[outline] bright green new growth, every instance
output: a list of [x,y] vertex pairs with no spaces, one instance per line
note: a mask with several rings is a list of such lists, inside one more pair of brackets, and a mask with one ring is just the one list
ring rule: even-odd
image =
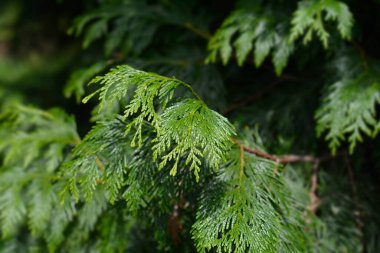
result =
[[335,62],[338,78],[340,79],[329,87],[329,91],[325,98],[322,105],[316,113],[317,125],[317,135],[320,136],[327,131],[326,140],[329,141],[331,150],[335,154],[342,141],[348,140],[350,144],[349,149],[352,154],[357,143],[363,140],[363,133],[373,138],[378,132],[380,128],[380,123],[376,118],[376,113],[375,106],[380,103],[380,79],[379,70],[375,68],[370,68],[358,57],[352,54],[351,58],[345,57],[339,57]]
[[227,64],[229,60],[233,57],[233,49],[236,49],[236,57],[239,65],[242,66],[251,51],[253,51],[254,57],[254,62],[256,67],[260,67],[272,50],[272,61],[275,67],[276,74],[280,75],[287,63],[289,57],[292,53],[294,49],[294,44],[289,42],[286,29],[286,25],[279,25],[277,19],[281,19],[281,14],[260,8],[254,8],[252,9],[244,8],[235,11],[226,19],[222,25],[216,32],[209,42],[208,46],[210,53],[207,61],[216,63],[218,54],[220,53],[223,63]]
[[[222,168],[217,179],[210,182],[210,186],[205,188],[192,233],[199,251],[203,252],[208,249],[215,248],[220,252],[244,252],[248,250],[258,252],[274,252],[280,247],[287,252],[295,252],[298,248],[295,237],[298,229],[288,209],[288,195],[279,177],[276,164],[250,155],[244,155],[244,150],[237,149],[231,150],[231,135],[235,133],[233,126],[223,117],[206,106],[188,85],[176,79],[136,70],[128,66],[119,66],[104,76],[95,78],[93,82],[99,82],[104,85],[97,91],[83,100],[85,101],[99,93],[100,111],[114,103],[126,99],[128,93],[134,85],[134,95],[125,108],[124,115],[118,119],[99,122],[73,151],[73,159],[63,167],[63,177],[69,180],[62,192],[63,197],[70,190],[78,202],[81,198],[91,202],[94,192],[101,187],[106,190],[106,198],[112,203],[124,197],[127,202],[127,206],[131,212],[135,212],[151,198],[146,196],[146,192],[157,191],[162,183],[162,179],[156,180],[154,175],[164,169],[174,176],[185,166],[192,170],[199,182],[202,167],[217,169],[222,162],[228,161]],[[195,97],[174,100],[174,90],[182,86],[189,90]],[[129,147],[129,143],[140,148],[134,151]],[[160,160],[158,164],[148,162],[147,160]],[[151,150],[147,152],[147,143],[151,143]],[[124,136],[123,131],[126,127],[128,136]],[[153,133],[155,137],[148,137]]]
[[337,21],[337,28],[340,34],[343,39],[351,39],[351,29],[353,25],[353,17],[347,5],[337,0],[306,0],[298,3],[298,9],[293,13],[292,26],[290,36],[290,41],[292,42],[303,36],[303,43],[307,44],[312,41],[313,33],[315,33],[326,49],[328,46],[329,33],[326,31],[324,23],[326,21]]
[[[113,104],[126,99],[127,93],[134,88],[134,96],[125,108],[123,118],[131,121],[126,127],[126,135],[133,128],[135,132],[131,141],[131,147],[142,145],[143,126],[148,124],[153,127],[156,134],[153,149],[153,159],[160,159],[160,169],[172,161],[174,162],[170,174],[175,176],[179,162],[182,157],[186,157],[185,165],[190,165],[189,169],[194,171],[195,176],[199,181],[199,172],[204,158],[212,168],[217,169],[220,163],[224,161],[231,142],[230,137],[235,134],[233,126],[222,116],[208,108],[200,98],[189,85],[174,78],[170,78],[134,69],[126,65],[113,69],[104,76],[97,77],[90,83],[99,83],[104,86],[83,100],[85,102],[95,95],[99,94],[99,110],[103,110]],[[174,93],[178,87],[183,87],[193,95],[195,99],[188,98],[176,103],[172,103]]]
[[283,183],[278,173],[278,164],[257,157],[249,154],[244,154],[244,150],[235,149],[230,152],[230,159],[221,170],[216,180],[212,181],[204,188],[197,211],[197,220],[193,226],[193,237],[199,252],[208,252],[212,249],[216,249],[216,252],[237,253],[253,252],[258,253],[279,252],[298,252],[303,242],[302,235],[298,234],[296,220],[288,214],[298,212],[294,210],[288,210],[289,199]]
[[[203,158],[211,168],[218,168],[220,163],[225,162],[226,152],[230,147],[229,137],[234,133],[234,129],[227,119],[223,117],[214,111],[210,110],[202,101],[193,99],[186,99],[166,109],[162,114],[160,118],[159,131],[157,137],[154,141],[157,144],[153,146],[154,154],[154,159],[162,156],[159,168],[163,168],[169,161],[173,160],[174,164],[170,172],[171,175],[175,175],[177,171],[177,167],[181,156],[185,155],[186,159],[185,164],[190,164],[190,170],[193,170],[198,182],[199,178],[199,173],[202,163],[201,159]],[[164,153],[170,150],[167,154]]]

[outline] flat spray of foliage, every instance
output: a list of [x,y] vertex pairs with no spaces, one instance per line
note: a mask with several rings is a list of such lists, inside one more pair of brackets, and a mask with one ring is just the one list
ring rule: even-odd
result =
[[[331,0],[257,1],[239,0],[226,10],[207,1],[169,1],[117,0],[113,1],[85,1],[81,15],[74,19],[68,34],[83,37],[82,51],[77,52],[79,67],[75,67],[63,91],[65,97],[83,105],[79,108],[92,110],[90,115],[78,113],[75,118],[59,108],[43,109],[23,104],[23,91],[11,92],[11,85],[0,89],[0,252],[75,252],[114,253],[119,252],[282,253],[379,252],[380,233],[376,221],[377,207],[370,200],[377,192],[371,178],[359,178],[370,186],[364,193],[357,187],[352,166],[369,166],[361,156],[354,160],[356,152],[366,153],[366,158],[379,157],[358,143],[377,136],[380,126],[377,110],[380,102],[380,65],[376,58],[366,54],[361,46],[354,40],[360,32],[349,1]],[[0,14],[0,26],[12,21]]]

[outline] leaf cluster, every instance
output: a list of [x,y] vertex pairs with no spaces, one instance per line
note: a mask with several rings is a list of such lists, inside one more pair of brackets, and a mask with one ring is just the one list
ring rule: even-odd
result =
[[[153,142],[157,143],[153,147],[153,160],[160,158],[160,168],[164,167],[169,161],[174,161],[170,175],[176,175],[179,159],[183,156],[187,156],[186,165],[190,165],[189,169],[194,171],[195,176],[199,179],[199,173],[202,163],[201,159],[206,159],[209,165],[214,168],[218,168],[219,164],[225,159],[225,152],[229,149],[230,137],[234,132],[232,125],[222,116],[208,108],[200,98],[189,85],[179,80],[137,70],[129,66],[120,66],[103,76],[96,77],[91,83],[99,83],[103,85],[100,89],[84,99],[84,103],[99,92],[100,110],[109,106],[109,105],[125,98],[131,86],[135,86],[134,94],[132,99],[125,108],[123,119],[131,118],[131,122],[126,127],[126,135],[132,128],[135,129],[131,143],[132,147],[142,145],[143,134],[143,126],[147,124],[153,127],[157,135]],[[175,90],[180,87],[187,89],[195,98],[190,98],[177,102],[172,102]]]
[[379,123],[376,114],[376,106],[380,101],[380,88],[379,69],[369,66],[377,66],[374,64],[368,65],[367,60],[355,54],[348,58],[346,54],[338,55],[333,65],[338,80],[329,86],[327,93],[323,100],[323,104],[316,113],[317,125],[317,135],[321,136],[323,132],[327,132],[325,139],[330,143],[330,147],[333,153],[336,153],[337,149],[341,144],[341,142],[347,140],[350,144],[350,152],[352,153],[358,141],[363,141],[363,133],[373,138],[378,133],[379,127]]
[[287,64],[289,57],[294,50],[294,45],[289,41],[287,33],[288,27],[286,23],[278,22],[285,17],[282,9],[279,13],[269,6],[257,5],[251,8],[243,7],[234,11],[223,23],[209,42],[208,46],[210,53],[207,61],[212,62],[216,62],[219,53],[223,63],[226,64],[235,55],[232,49],[235,49],[237,62],[241,66],[246,60],[249,54],[253,51],[255,67],[260,67],[272,51],[272,61],[275,67],[276,74],[280,75]]
[[353,17],[347,5],[341,1],[333,0],[307,0],[298,2],[298,9],[294,12],[292,20],[292,28],[290,34],[290,41],[293,41],[303,36],[303,43],[306,44],[312,40],[314,32],[320,40],[325,48],[327,48],[330,35],[328,31],[326,30],[324,22],[331,21],[337,21],[337,30],[343,39],[351,39],[351,31],[353,24]]

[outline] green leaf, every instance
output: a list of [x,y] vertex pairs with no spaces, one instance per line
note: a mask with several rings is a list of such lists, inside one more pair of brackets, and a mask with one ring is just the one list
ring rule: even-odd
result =
[[25,204],[22,198],[22,185],[13,184],[6,189],[1,189],[2,194],[0,196],[0,214],[1,228],[3,237],[7,237],[12,236],[16,234],[17,230],[25,218],[27,211]]
[[358,141],[362,141],[362,134],[364,133],[369,136],[374,135],[378,124],[375,113],[375,105],[380,103],[380,83],[370,83],[371,79],[366,78],[364,80],[360,78],[352,80],[342,80],[333,84],[328,95],[325,99],[323,106],[318,110],[316,115],[317,121],[317,132],[318,136],[327,131],[326,139],[330,144],[331,151],[335,154],[342,141],[347,139],[346,134],[348,134],[348,140],[350,143],[350,152],[352,153]]
[[98,20],[92,24],[90,26],[85,33],[84,38],[83,44],[83,48],[88,48],[89,45],[94,41],[98,39],[107,32],[108,25],[107,27],[108,20],[106,19],[102,19]]
[[316,111],[317,129],[317,135],[320,136],[326,132],[325,138],[328,142],[333,154],[335,154],[342,141],[348,140],[350,153],[354,151],[357,142],[361,142],[364,134],[373,138],[378,132],[378,127],[379,123],[376,117],[376,105],[380,103],[380,84],[379,71],[376,67],[377,65],[373,64],[374,68],[367,65],[362,65],[360,56],[351,55],[350,59],[346,57],[336,59],[336,71],[341,79],[332,84],[323,100],[323,105]]
[[273,34],[269,34],[269,35],[262,37],[259,38],[255,43],[255,63],[256,67],[262,66],[261,65],[267,56],[268,56],[273,45]]
[[28,192],[31,196],[31,201],[28,213],[29,219],[29,226],[32,234],[37,235],[42,235],[47,227],[49,221],[51,217],[51,212],[53,204],[53,196],[52,194],[53,188],[50,181],[44,180],[36,180],[31,183],[29,192]]
[[338,0],[306,0],[298,3],[298,7],[293,15],[291,32],[290,37],[290,41],[293,42],[302,36],[304,44],[308,44],[312,39],[313,33],[315,33],[326,49],[328,46],[328,39],[330,35],[328,31],[325,28],[324,22],[329,21],[336,21],[338,31],[343,39],[351,39],[351,31],[353,24],[353,17],[347,5]]
[[222,61],[226,65],[231,58],[234,58],[233,49],[235,50],[238,63],[241,67],[248,57],[249,53],[253,51],[254,57],[254,62],[256,67],[260,67],[264,61],[270,54],[273,49],[272,60],[275,66],[276,74],[280,75],[286,64],[289,57],[294,49],[292,42],[285,43],[289,40],[285,32],[287,27],[283,23],[282,13],[274,11],[270,8],[262,8],[260,5],[253,8],[240,8],[231,13],[214,35],[210,40],[208,46],[210,53],[207,62],[216,62],[218,53],[220,53]]
[[290,43],[286,40],[282,40],[278,45],[278,46],[274,51],[272,60],[275,67],[275,71],[278,77],[279,76],[280,76],[283,70],[286,66],[289,58],[292,53],[294,50],[294,45]]

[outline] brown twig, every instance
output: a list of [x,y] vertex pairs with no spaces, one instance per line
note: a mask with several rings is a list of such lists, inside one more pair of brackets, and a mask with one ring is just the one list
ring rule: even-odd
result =
[[[104,172],[105,168],[105,166],[103,162],[98,158],[100,157],[96,157],[95,160],[96,164],[98,168],[101,172]],[[82,140],[78,135],[75,139],[73,144],[76,146],[81,144],[82,142]],[[106,182],[103,179],[99,178],[96,180],[97,184],[103,184]]]
[[98,158],[95,159],[97,160],[95,160],[98,167],[100,171],[104,171],[105,170],[105,166],[102,161]]
[[[309,231],[310,227],[310,225],[312,222],[313,216],[315,216],[318,208],[320,204],[320,199],[317,193],[318,189],[318,176],[320,160],[316,160],[314,163],[311,174],[310,188],[309,192],[309,196],[310,202],[306,209],[305,210],[304,214],[305,220],[305,231]],[[309,212],[306,211],[308,210]]]
[[318,208],[320,203],[320,199],[317,194],[318,184],[318,179],[319,163],[320,163],[319,159],[316,159],[313,166],[311,178],[311,184],[309,193],[310,203],[308,207],[311,213],[315,214]]
[[[236,139],[232,137],[232,141],[244,149],[245,152],[249,153],[274,161],[278,163],[285,164],[302,162],[313,163],[319,163],[331,159],[335,157],[331,155],[330,154],[319,157],[315,157],[310,155],[297,155],[293,154],[283,155],[280,156],[266,153],[258,150],[255,150],[246,146],[242,144]],[[336,157],[344,153],[341,152],[337,152]]]
[[168,226],[169,232],[172,238],[173,243],[175,248],[179,248],[181,241],[180,235],[183,228],[180,220],[179,213],[179,205],[177,204],[175,204],[173,208],[173,210],[169,218],[168,222]]
[[324,156],[320,157],[316,157],[309,155],[295,155],[293,154],[289,155],[285,155],[279,156],[270,154],[247,147],[242,144],[234,138],[231,140],[238,145],[240,149],[260,157],[274,161],[277,163],[284,164],[294,163],[301,162],[313,163],[313,166],[311,178],[311,184],[309,194],[310,200],[310,204],[308,207],[311,213],[315,214],[318,208],[320,203],[320,199],[317,194],[318,184],[318,177],[319,165],[321,161],[329,160],[333,158],[333,156],[329,155]]

